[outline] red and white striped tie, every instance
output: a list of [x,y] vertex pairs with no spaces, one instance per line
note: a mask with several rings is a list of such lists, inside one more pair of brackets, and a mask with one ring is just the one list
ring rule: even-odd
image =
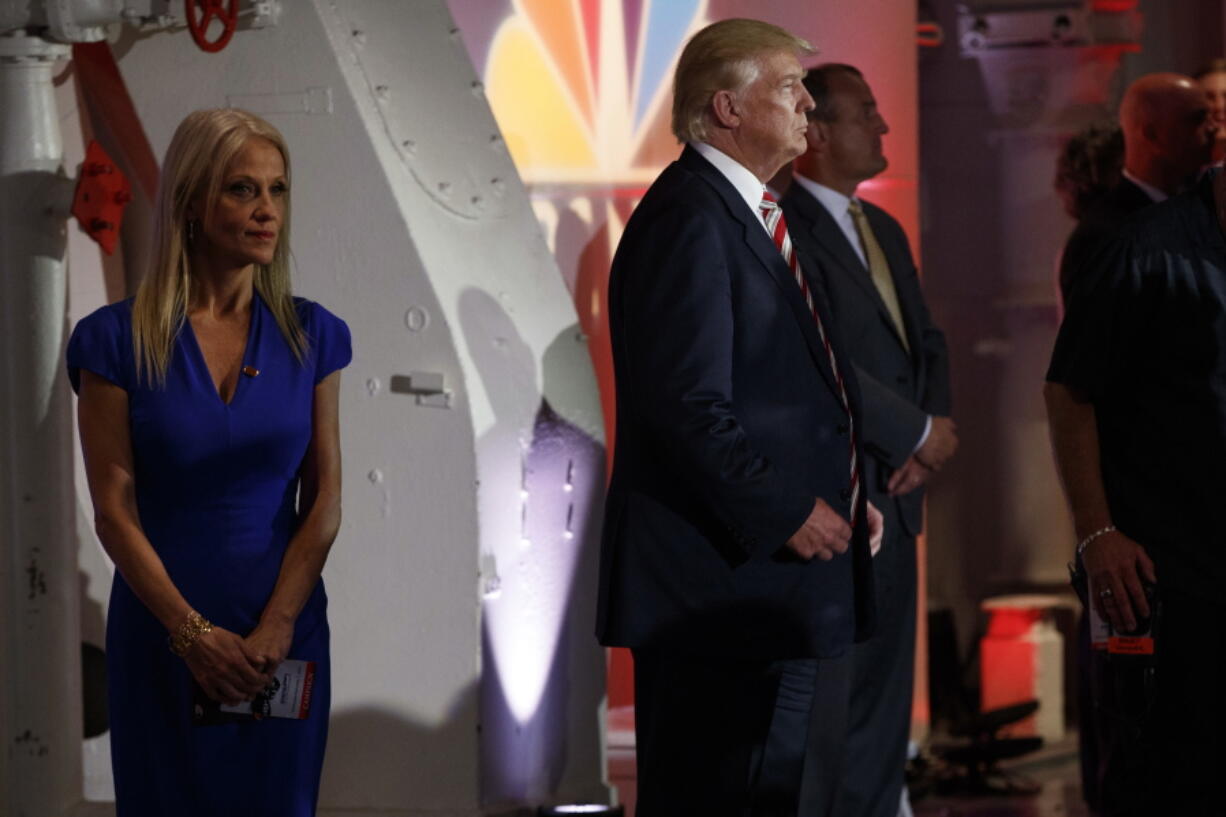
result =
[[850,449],[850,482],[851,508],[854,515],[859,496],[861,482],[856,443],[855,427],[843,378],[829,339],[806,280],[800,269],[782,211],[773,195],[768,192],[764,192],[760,210],[767,229],[792,273],[816,325],[817,331],[827,355],[838,389],[838,394],[848,418]]

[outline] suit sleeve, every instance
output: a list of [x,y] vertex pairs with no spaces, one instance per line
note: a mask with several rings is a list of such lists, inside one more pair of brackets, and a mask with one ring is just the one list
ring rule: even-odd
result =
[[855,373],[862,396],[862,422],[861,441],[866,451],[892,468],[899,468],[915,449],[926,426],[928,413],[882,384],[859,366],[855,366]]
[[676,474],[682,475],[691,491],[749,553],[761,555],[778,549],[800,528],[816,500],[787,478],[755,447],[733,411],[732,386],[734,324],[732,283],[727,261],[730,229],[725,220],[689,207],[659,208],[641,223],[631,250],[616,261],[623,278],[621,310],[629,408],[650,430]]
[[900,289],[899,296],[904,302],[904,306],[914,317],[920,342],[918,353],[923,355],[926,375],[925,390],[919,407],[926,415],[949,416],[952,409],[950,373],[947,344],[944,334],[933,322],[925,300],[917,271],[907,238],[900,225],[891,218],[896,243],[901,249],[903,266],[897,279]]

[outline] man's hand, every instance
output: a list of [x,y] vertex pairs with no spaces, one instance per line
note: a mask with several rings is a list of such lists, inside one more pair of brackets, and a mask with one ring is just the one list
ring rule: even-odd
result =
[[921,464],[934,471],[939,470],[957,449],[958,441],[956,434],[956,426],[952,419],[948,417],[933,416],[930,430],[927,438],[924,443],[912,456]]
[[819,498],[815,500],[812,511],[799,530],[787,541],[786,546],[806,561],[815,556],[823,560],[830,561],[835,555],[847,552],[852,532],[850,525],[823,500]]
[[911,456],[905,461],[902,466],[894,471],[887,484],[887,491],[890,496],[898,496],[907,494],[923,486],[934,472]]
[[1156,583],[1154,564],[1139,544],[1116,530],[1096,537],[1082,552],[1082,561],[1090,581],[1093,594],[1091,601],[1101,616],[1110,622],[1116,632],[1135,630],[1137,617],[1147,618],[1150,613],[1141,580]]
[[871,502],[867,502],[867,519],[869,531],[869,542],[871,555],[875,557],[880,550],[882,545],[884,533],[884,520],[883,515]]

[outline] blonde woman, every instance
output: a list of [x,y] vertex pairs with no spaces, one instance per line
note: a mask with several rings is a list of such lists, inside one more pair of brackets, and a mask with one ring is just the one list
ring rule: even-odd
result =
[[[113,767],[118,817],[212,815],[313,815],[326,737],[330,688],[326,599],[320,573],[340,523],[339,372],[351,359],[347,325],[317,304],[291,296],[289,277],[290,163],[283,137],[270,124],[243,110],[199,110],[182,121],[167,150],[156,212],[153,263],[134,298],[102,308],[80,322],[68,343],[68,376],[79,395],[80,433],[99,537],[117,568],[108,614],[107,641]],[[217,716],[226,722],[199,725],[208,700],[229,704],[250,701],[266,687],[286,658],[316,662],[310,707],[304,719]]]

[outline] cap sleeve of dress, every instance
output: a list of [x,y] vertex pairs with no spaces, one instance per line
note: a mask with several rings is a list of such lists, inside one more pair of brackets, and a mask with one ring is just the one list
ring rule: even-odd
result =
[[73,391],[80,393],[80,371],[85,369],[131,392],[133,376],[133,354],[131,346],[130,313],[125,302],[101,308],[79,321],[68,342],[66,354],[67,371]]
[[351,335],[349,328],[345,322],[320,305],[312,302],[308,308],[309,321],[306,327],[311,343],[312,356],[315,362],[315,383],[317,384],[330,374],[348,365],[352,358]]

